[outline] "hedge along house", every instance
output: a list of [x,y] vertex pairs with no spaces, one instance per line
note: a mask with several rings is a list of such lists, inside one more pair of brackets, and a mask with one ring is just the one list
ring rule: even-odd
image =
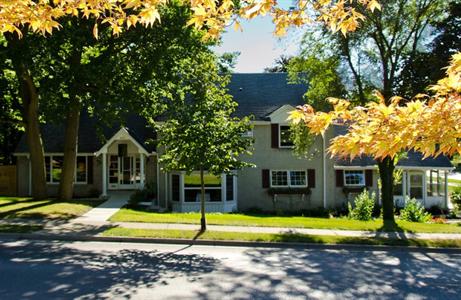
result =
[[[287,210],[296,211],[321,207],[330,208],[343,206],[364,188],[378,192],[378,175],[376,163],[368,157],[349,161],[330,158],[325,151],[330,139],[342,132],[337,128],[331,128],[325,135],[325,140],[317,136],[308,159],[294,156],[287,119],[288,113],[303,103],[303,95],[308,87],[300,84],[287,84],[287,75],[283,73],[270,74],[234,74],[229,85],[229,92],[238,103],[237,116],[253,116],[253,129],[245,135],[254,139],[253,155],[241,158],[255,164],[257,168],[249,168],[218,176],[207,175],[205,193],[207,211],[226,212],[256,208],[262,210]],[[188,175],[181,171],[165,173],[157,160],[162,154],[162,148],[157,149],[150,142],[158,138],[144,119],[138,116],[130,116],[124,121],[125,126],[115,126],[102,130],[102,137],[97,134],[98,120],[82,113],[78,144],[77,170],[75,176],[75,196],[108,195],[118,190],[141,190],[147,183],[157,190],[155,206],[181,212],[198,211],[200,206],[200,193],[198,173]],[[410,151],[407,159],[400,162],[398,168],[403,169],[402,183],[396,187],[396,202],[401,205],[405,195],[417,198],[428,207],[435,204],[446,208],[448,199],[446,174],[452,168],[449,160],[442,156],[422,160],[421,155]],[[62,166],[64,133],[64,127],[47,123],[41,132],[46,154],[46,163],[49,194],[56,195]],[[31,193],[30,163],[24,137],[18,145],[16,153],[18,165],[18,193],[25,196]]]

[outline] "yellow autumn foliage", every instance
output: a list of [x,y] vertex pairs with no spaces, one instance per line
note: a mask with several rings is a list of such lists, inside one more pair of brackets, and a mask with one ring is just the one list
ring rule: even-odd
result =
[[[206,30],[205,38],[217,38],[226,26],[236,23],[236,28],[240,29],[238,19],[252,19],[261,15],[271,15],[275,26],[275,33],[283,36],[289,26],[302,26],[317,21],[325,23],[334,31],[340,31],[344,33],[355,30],[363,16],[358,10],[346,4],[354,2],[366,9],[373,11],[380,8],[379,2],[375,0],[299,0],[291,9],[282,9],[276,0],[243,0],[237,8],[233,0],[181,0],[190,6],[192,15],[188,24],[197,28]],[[106,23],[110,25],[115,36],[125,29],[138,24],[149,26],[161,21],[159,10],[171,0],[0,0],[0,29],[1,33],[16,32],[20,37],[24,28],[43,34],[49,34],[60,28],[60,18],[67,16],[77,16],[98,20],[96,24]],[[98,34],[97,25],[95,25],[94,36]]]
[[430,99],[425,95],[420,95],[401,105],[402,97],[394,97],[387,101],[383,98],[381,94],[377,93],[378,102],[370,102],[364,107],[357,107],[349,108],[348,101],[335,99],[332,103],[335,109],[327,113],[317,112],[309,105],[303,106],[292,112],[289,119],[296,123],[303,122],[313,134],[323,134],[329,126],[336,124],[347,126],[348,130],[346,134],[332,139],[328,150],[332,156],[352,159],[357,156],[366,155],[379,159],[387,157],[394,157],[403,151],[414,150],[422,152],[425,157],[443,154],[450,155],[461,152],[461,98],[460,94],[461,64],[461,54],[454,55],[447,70],[447,76],[431,88],[435,93]]

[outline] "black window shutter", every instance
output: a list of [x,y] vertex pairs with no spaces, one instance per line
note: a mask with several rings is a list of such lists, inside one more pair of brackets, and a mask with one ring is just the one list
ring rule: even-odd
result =
[[274,148],[279,148],[279,125],[277,124],[271,124],[271,147]]
[[226,201],[233,201],[234,199],[234,184],[233,186],[234,176],[232,175],[226,175]]
[[308,169],[307,171],[308,187],[311,188],[315,188],[316,184],[315,179],[315,169]]
[[367,187],[371,187],[373,183],[373,175],[372,170],[365,170],[365,184]]
[[339,187],[343,187],[344,185],[344,179],[343,170],[336,170],[336,186]]
[[270,177],[269,174],[269,170],[267,169],[263,169],[262,172],[262,187],[264,188],[268,188],[270,187],[269,178]]
[[172,200],[175,201],[180,201],[180,190],[179,186],[180,182],[180,176],[176,174],[173,174],[172,177]]
[[93,156],[88,156],[87,159],[87,183],[89,184],[93,184],[93,170],[94,172],[93,163]]

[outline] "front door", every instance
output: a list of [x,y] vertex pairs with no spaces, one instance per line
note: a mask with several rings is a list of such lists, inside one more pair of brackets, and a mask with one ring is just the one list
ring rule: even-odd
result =
[[139,158],[131,155],[120,157],[112,154],[109,158],[109,189],[136,189],[140,182],[140,177]]

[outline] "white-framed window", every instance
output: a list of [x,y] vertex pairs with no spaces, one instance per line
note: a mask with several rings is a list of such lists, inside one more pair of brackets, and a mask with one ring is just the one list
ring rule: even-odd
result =
[[292,148],[295,146],[291,137],[291,133],[290,126],[288,125],[279,125],[279,147],[282,148]]
[[[47,183],[53,184],[57,184],[60,182],[62,171],[64,158],[63,155],[46,155],[45,157],[46,179]],[[78,155],[76,159],[75,177],[75,183],[84,184],[88,183],[88,156]]]
[[[199,202],[200,200],[201,189],[200,172],[193,172],[189,175],[184,175],[184,202]],[[217,176],[212,174],[204,173],[205,195],[205,201],[216,202],[222,201],[221,192],[222,187],[221,176]]]
[[365,186],[365,175],[363,170],[345,170],[344,173],[344,185],[347,186]]
[[271,187],[307,187],[307,172],[303,170],[271,170],[270,175],[270,179]]

